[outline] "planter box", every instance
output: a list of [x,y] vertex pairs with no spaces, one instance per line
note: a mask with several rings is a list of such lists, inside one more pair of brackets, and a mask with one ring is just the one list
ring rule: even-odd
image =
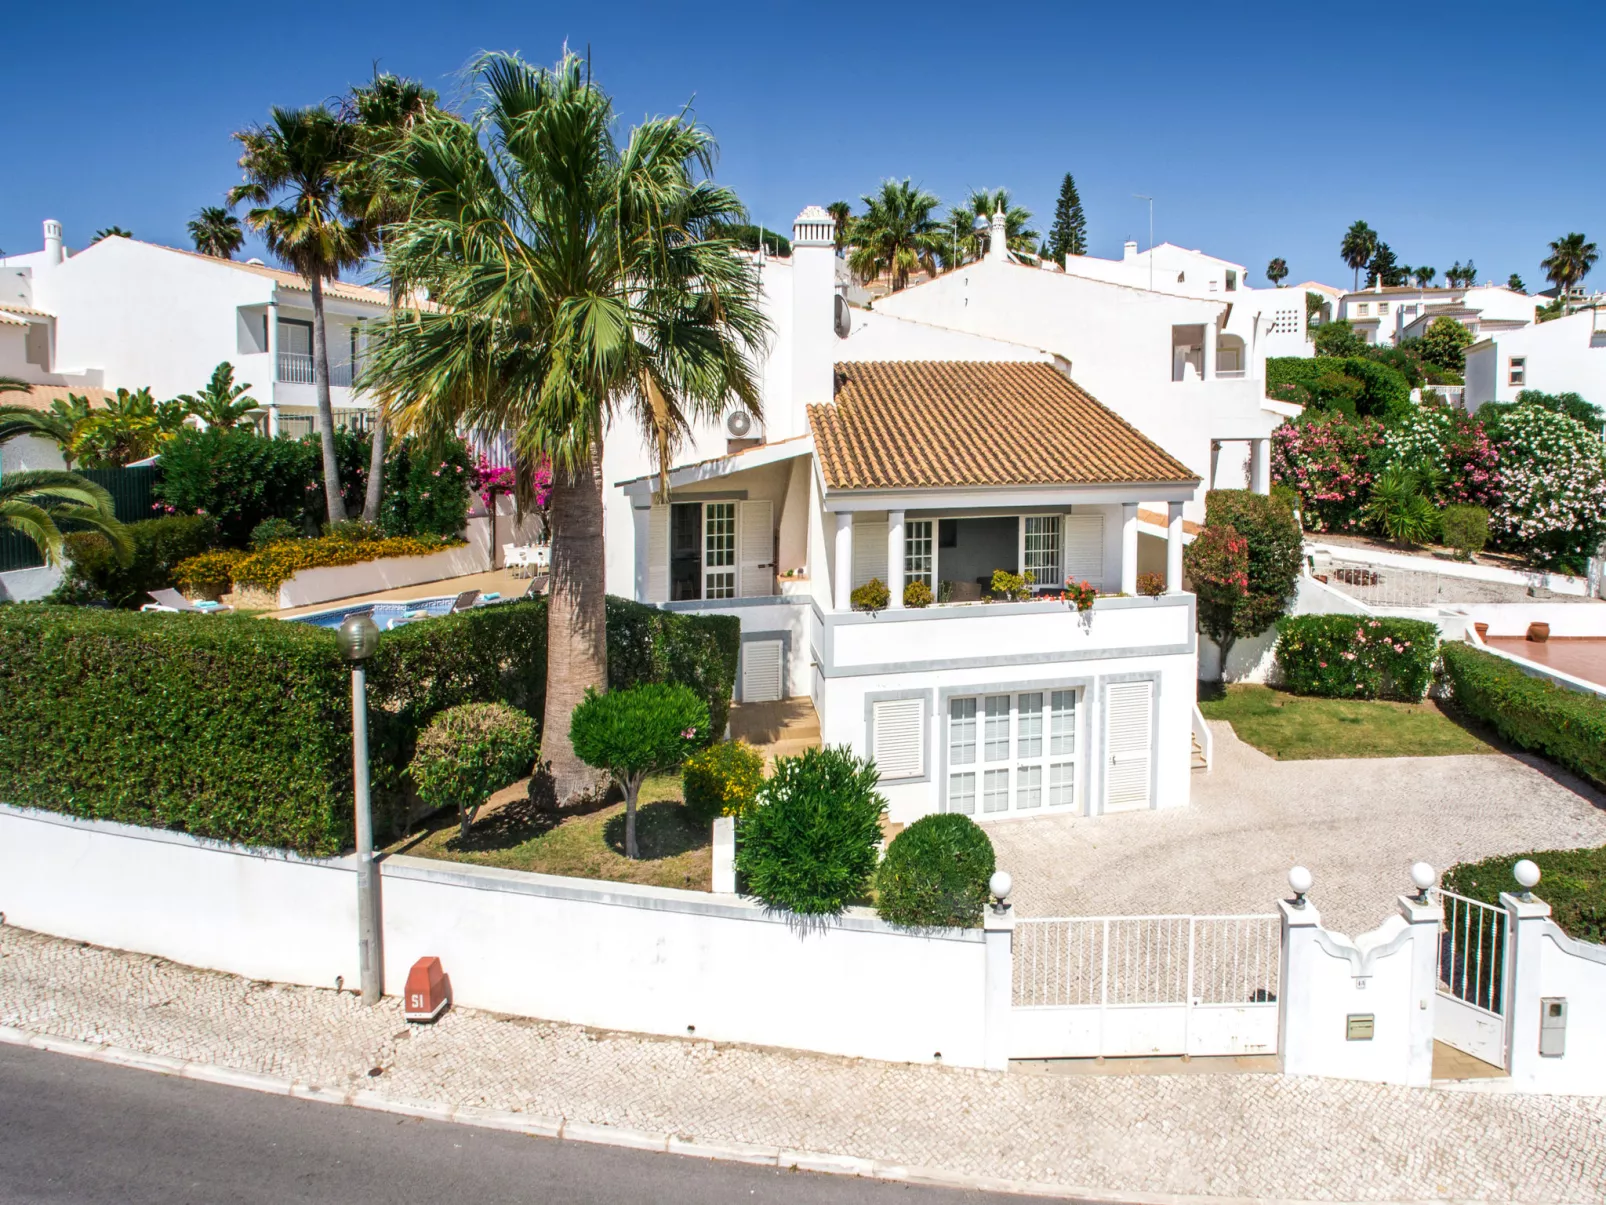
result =
[[236,605],[282,609],[304,606],[467,575],[486,571],[486,550],[467,543],[424,555],[386,558],[343,565],[303,569],[280,585],[276,595],[252,588],[238,588],[230,600]]

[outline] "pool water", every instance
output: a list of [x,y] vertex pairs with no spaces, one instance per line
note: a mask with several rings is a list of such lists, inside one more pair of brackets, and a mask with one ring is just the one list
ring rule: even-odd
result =
[[440,616],[449,613],[456,596],[389,602],[368,603],[293,617],[290,621],[336,630],[347,617],[368,613],[382,631],[388,630],[394,621],[410,615],[425,614],[431,616]]

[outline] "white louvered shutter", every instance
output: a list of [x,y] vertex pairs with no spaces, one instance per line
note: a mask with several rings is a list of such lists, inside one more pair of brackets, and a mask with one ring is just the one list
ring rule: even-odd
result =
[[1101,514],[1081,515],[1072,514],[1063,519],[1064,543],[1063,571],[1067,580],[1078,582],[1086,581],[1102,592],[1104,588],[1104,518]]
[[647,601],[657,603],[668,601],[669,595],[669,509],[667,505],[654,504],[650,509],[648,525],[648,540]]
[[742,673],[742,703],[778,702],[783,697],[782,682],[782,642],[778,640],[744,641],[741,647]]
[[853,571],[852,584],[855,589],[876,578],[884,583],[888,581],[887,549],[888,537],[888,524],[885,520],[871,521],[856,519],[853,526]]
[[918,697],[913,699],[878,701],[872,704],[872,750],[877,769],[882,779],[919,777],[924,773],[923,757],[924,745],[922,732],[924,701]]
[[1107,751],[1104,812],[1113,812],[1146,808],[1151,805],[1153,682],[1111,683],[1107,689],[1106,715]]
[[740,576],[738,586],[738,597],[771,596],[775,590],[773,505],[769,499],[739,502],[739,548]]

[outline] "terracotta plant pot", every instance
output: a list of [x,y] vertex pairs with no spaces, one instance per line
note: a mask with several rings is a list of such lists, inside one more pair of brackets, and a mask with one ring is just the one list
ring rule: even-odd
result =
[[1548,642],[1550,635],[1550,627],[1548,623],[1540,622],[1531,622],[1526,633],[1526,640],[1539,643]]
[[1487,642],[1489,626],[1486,622],[1475,622],[1474,627],[1478,637],[1481,642]]

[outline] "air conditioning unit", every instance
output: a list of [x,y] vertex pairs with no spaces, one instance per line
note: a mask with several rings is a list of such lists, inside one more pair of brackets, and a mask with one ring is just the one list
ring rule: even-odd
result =
[[730,439],[764,441],[764,424],[743,408],[730,411],[725,420],[725,428]]

